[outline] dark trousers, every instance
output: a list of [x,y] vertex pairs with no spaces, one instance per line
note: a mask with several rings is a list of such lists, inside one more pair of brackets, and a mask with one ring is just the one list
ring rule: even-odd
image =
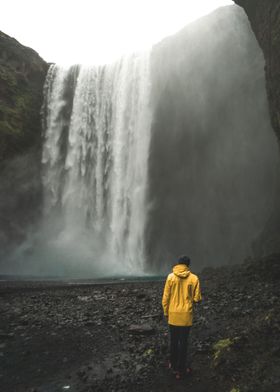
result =
[[188,340],[190,329],[192,327],[182,326],[177,326],[169,325],[170,337],[170,360],[172,368],[177,371],[183,372],[186,370],[187,352]]

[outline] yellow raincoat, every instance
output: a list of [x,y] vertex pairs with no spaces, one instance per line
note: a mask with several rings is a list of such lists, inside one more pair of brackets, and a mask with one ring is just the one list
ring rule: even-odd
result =
[[168,317],[168,324],[176,326],[191,326],[193,318],[193,302],[198,302],[202,300],[201,295],[199,279],[196,275],[192,274],[188,267],[184,264],[178,264],[173,267],[173,273],[169,274],[166,281],[162,301],[164,315]]

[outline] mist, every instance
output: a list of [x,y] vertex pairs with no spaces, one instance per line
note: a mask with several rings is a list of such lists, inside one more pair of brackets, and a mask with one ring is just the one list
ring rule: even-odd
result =
[[193,261],[193,267],[199,269],[208,266],[239,263],[246,258],[253,256],[252,243],[257,240],[275,206],[276,193],[279,182],[279,163],[277,142],[270,123],[265,86],[263,55],[250,28],[249,22],[242,9],[236,6],[220,9],[187,27],[176,35],[164,40],[153,49],[153,96],[154,112],[149,171],[149,223],[147,239],[150,264],[156,269],[165,266],[170,269],[171,260],[176,260],[176,255],[187,253]]

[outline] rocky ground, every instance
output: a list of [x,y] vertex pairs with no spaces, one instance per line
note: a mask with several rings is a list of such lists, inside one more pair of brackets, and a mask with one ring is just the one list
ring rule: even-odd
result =
[[68,391],[85,392],[112,391],[142,391],[247,392],[275,392],[280,390],[280,323],[279,300],[280,256],[274,256],[264,260],[235,267],[203,270],[201,279],[204,300],[196,309],[195,322],[191,337],[191,351],[193,374],[178,382],[166,367],[168,356],[168,330],[161,313],[161,298],[164,282],[120,282],[112,284],[101,284],[66,282],[0,282],[0,383],[2,392],[45,392]]

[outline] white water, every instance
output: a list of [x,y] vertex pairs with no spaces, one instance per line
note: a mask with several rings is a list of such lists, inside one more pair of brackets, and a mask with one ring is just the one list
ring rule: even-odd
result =
[[144,235],[146,220],[146,203],[147,175],[151,125],[150,94],[150,76],[149,53],[140,56],[134,55],[122,59],[117,63],[101,67],[87,66],[64,68],[55,65],[50,68],[45,85],[45,140],[43,150],[44,178],[44,219],[52,235],[52,240],[46,239],[51,243],[63,253],[63,249],[80,249],[77,253],[77,258],[81,254],[86,255],[87,263],[92,264],[93,271],[96,263],[100,272],[115,273],[142,273],[145,263]]

